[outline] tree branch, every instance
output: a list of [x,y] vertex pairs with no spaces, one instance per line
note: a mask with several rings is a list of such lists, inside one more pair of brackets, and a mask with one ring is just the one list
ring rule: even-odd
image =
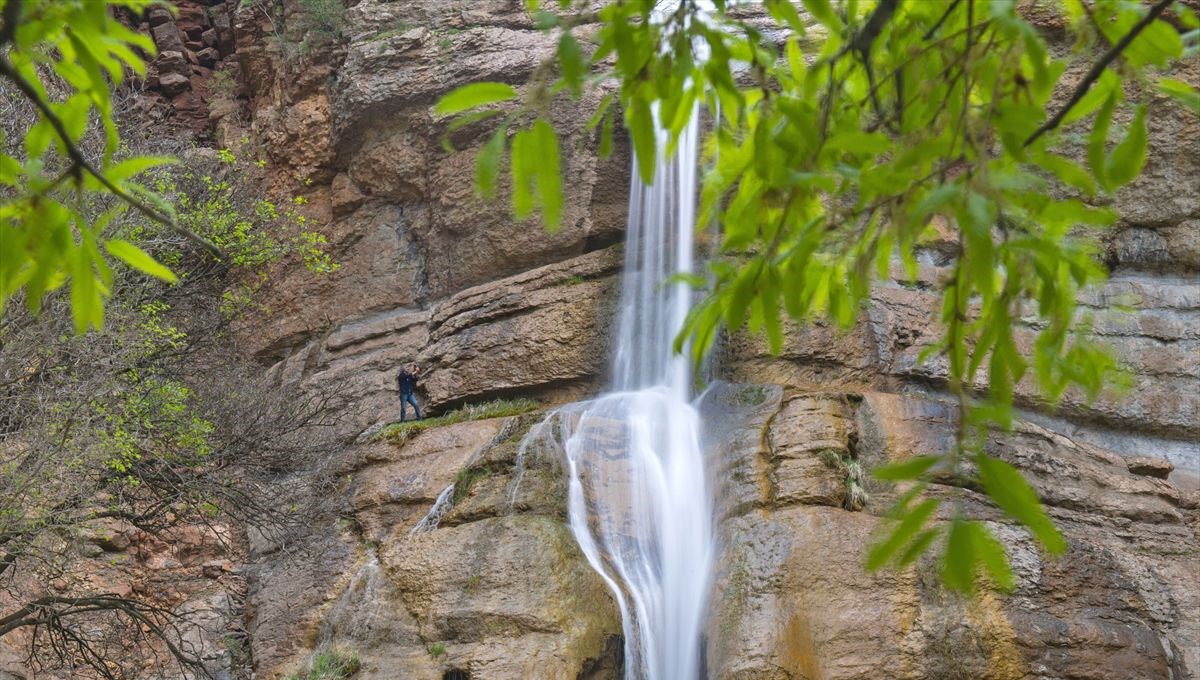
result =
[[897,8],[899,0],[881,0],[861,29],[856,33],[845,49],[859,52],[865,61],[873,43]]
[[1059,126],[1070,111],[1086,94],[1090,88],[1103,72],[1133,41],[1140,33],[1154,21],[1172,4],[1175,0],[1160,0],[1135,26],[1103,55],[1092,67],[1075,89],[1067,103],[1049,120],[1040,127],[1025,141],[1023,146],[1027,147],[1047,132],[1054,130]]
[[20,21],[21,7],[23,0],[7,0],[0,15],[4,22],[3,26],[0,30],[0,47],[2,47],[12,40]]
[[949,17],[957,6],[960,4],[961,0],[953,0],[947,7],[945,11],[937,21],[922,37],[923,40],[928,41],[937,31]]
[[[179,224],[170,216],[137,199],[109,179],[87,159],[79,148],[72,140],[62,121],[50,106],[38,93],[31,84],[16,70],[4,55],[0,55],[0,74],[12,82],[38,109],[55,131],[74,166],[93,176],[111,193],[148,218],[162,224],[201,247],[219,259],[224,259],[224,253],[216,246],[197,234]],[[19,0],[10,0],[3,10],[6,22],[4,32],[8,32],[9,27],[8,20],[9,8],[19,5]]]

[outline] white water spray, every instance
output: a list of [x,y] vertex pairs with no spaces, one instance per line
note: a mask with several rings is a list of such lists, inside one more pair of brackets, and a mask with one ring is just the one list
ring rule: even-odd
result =
[[571,529],[591,566],[602,576],[617,600],[623,623],[626,680],[694,680],[700,675],[700,630],[706,608],[713,552],[712,507],[700,446],[698,416],[689,399],[691,381],[689,357],[672,353],[672,345],[690,307],[691,291],[685,282],[667,282],[672,275],[691,271],[695,222],[698,115],[694,110],[691,125],[682,133],[673,156],[666,156],[667,133],[660,130],[655,182],[647,186],[633,172],[622,290],[614,359],[614,390],[598,399],[561,408],[532,430],[525,444],[536,442],[564,460],[569,482],[568,511]]

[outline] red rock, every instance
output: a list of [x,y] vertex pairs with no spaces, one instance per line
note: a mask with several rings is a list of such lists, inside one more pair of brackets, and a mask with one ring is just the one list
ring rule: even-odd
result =
[[169,51],[173,51],[182,53],[184,49],[183,39],[176,25],[172,23],[164,23],[153,28],[152,35],[155,43],[160,53]]

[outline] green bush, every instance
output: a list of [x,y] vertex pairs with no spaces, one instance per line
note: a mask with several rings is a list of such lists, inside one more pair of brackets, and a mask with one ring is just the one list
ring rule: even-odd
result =
[[309,45],[337,40],[342,36],[347,24],[347,10],[344,0],[299,0],[301,26],[306,33],[305,43]]
[[357,652],[351,650],[333,649],[317,653],[311,658],[309,670],[289,676],[287,680],[343,680],[352,676],[359,671],[361,665]]

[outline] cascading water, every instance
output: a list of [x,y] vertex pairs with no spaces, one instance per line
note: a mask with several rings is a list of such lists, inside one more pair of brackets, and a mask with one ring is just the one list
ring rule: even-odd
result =
[[571,528],[585,556],[615,595],[624,624],[626,680],[693,680],[700,675],[700,629],[707,603],[713,549],[712,508],[700,446],[698,414],[689,401],[691,378],[689,357],[672,353],[673,340],[681,328],[692,300],[688,284],[667,281],[672,275],[692,270],[695,219],[698,124],[694,121],[681,135],[673,155],[666,155],[667,133],[660,130],[655,182],[647,186],[633,172],[622,290],[614,358],[614,390],[595,400],[561,408],[532,430],[526,441],[550,448],[565,464],[569,481],[568,509]]

